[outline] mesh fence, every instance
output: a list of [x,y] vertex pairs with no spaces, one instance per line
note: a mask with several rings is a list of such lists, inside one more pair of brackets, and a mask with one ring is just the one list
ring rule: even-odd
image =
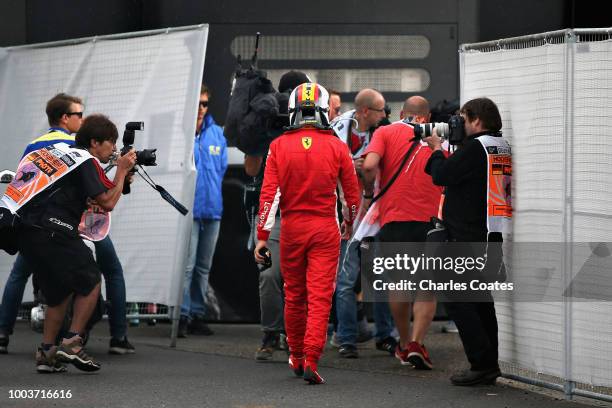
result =
[[[258,56],[260,60],[307,60],[330,59],[353,60],[376,59],[422,59],[428,56],[431,48],[431,44],[427,37],[420,35],[321,35],[277,36],[266,36],[266,46],[262,48]],[[231,51],[234,56],[250,57],[254,48],[254,36],[238,36],[231,42]]]
[[[2,168],[14,169],[26,145],[48,129],[45,107],[47,100],[61,91],[84,98],[85,114],[104,113],[116,124],[120,132],[127,121],[145,121],[145,132],[136,132],[135,149],[157,148],[157,166],[146,169],[156,183],[165,187],[178,201],[191,208],[193,200],[194,176],[192,145],[208,30],[206,26],[104,37],[67,42],[0,49],[0,121],[3,125],[1,163]],[[173,306],[177,304],[182,280],[191,216],[183,217],[142,180],[136,176],[129,195],[120,200],[112,213],[112,239],[123,268],[129,302],[147,302]],[[0,255],[0,294],[3,289],[14,260],[2,251]],[[32,300],[32,289],[28,286],[25,292],[25,301]],[[29,316],[27,311],[21,315]]]
[[[612,170],[610,166],[612,145],[605,131],[612,119],[612,44],[609,30],[568,30],[531,36],[463,46],[461,51],[461,102],[483,96],[489,97],[498,104],[503,120],[503,132],[512,145],[514,178],[513,193],[514,220],[512,240],[536,242],[607,242],[612,238]],[[612,302],[572,302],[569,297],[567,302],[543,303],[501,303],[497,305],[500,330],[500,354],[506,374],[545,383],[571,394],[581,394],[609,400],[612,396]],[[555,254],[565,283],[574,278],[579,270],[571,250]],[[535,254],[533,259],[510,259],[513,264],[538,262]],[[612,271],[598,271],[609,276]]]

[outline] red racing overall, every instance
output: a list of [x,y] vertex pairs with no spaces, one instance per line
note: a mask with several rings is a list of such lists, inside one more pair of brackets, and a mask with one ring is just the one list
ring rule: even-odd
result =
[[307,127],[294,131],[289,131],[271,143],[266,165],[260,199],[258,230],[258,240],[267,240],[275,219],[275,214],[279,206],[281,211],[280,262],[285,294],[285,325],[288,344],[293,356],[300,358],[305,357],[307,362],[316,363],[322,353],[326,340],[327,326],[335,284],[340,244],[340,237],[336,207],[336,188],[339,181],[349,208],[349,219],[345,221],[352,223],[359,207],[360,193],[353,163],[347,146],[331,132]]

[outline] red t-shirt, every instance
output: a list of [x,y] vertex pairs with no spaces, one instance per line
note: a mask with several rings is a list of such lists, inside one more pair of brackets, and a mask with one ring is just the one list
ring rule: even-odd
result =
[[[425,167],[432,152],[425,142],[421,142],[411,154],[402,171],[386,193],[379,200],[380,223],[381,227],[387,223],[397,221],[421,221],[428,222],[432,216],[437,216],[442,191],[442,187],[434,185],[431,176],[425,173]],[[412,127],[402,122],[397,122],[381,127],[375,132],[369,145],[364,152],[364,156],[370,153],[377,153],[381,158],[379,163],[380,177],[380,188],[385,187],[396,172],[413,141],[414,134]]]

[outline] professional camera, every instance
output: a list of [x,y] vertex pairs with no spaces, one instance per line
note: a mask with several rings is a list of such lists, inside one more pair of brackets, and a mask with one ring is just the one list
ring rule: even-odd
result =
[[[123,138],[123,146],[121,150],[121,155],[123,155],[129,151],[133,147],[135,136],[135,130],[141,131],[144,130],[144,122],[128,122],[125,127]],[[136,165],[147,166],[156,166],[156,149],[144,149],[140,151],[136,151]]]
[[449,130],[449,134],[448,138],[449,144],[454,145],[461,144],[464,140],[466,135],[465,132],[465,121],[463,117],[459,115],[452,115],[448,122]]
[[[156,184],[147,173],[142,166],[156,166],[156,149],[144,149],[140,151],[136,151],[136,160],[135,167],[130,171],[140,175],[142,179],[154,189],[160,193],[161,197],[176,209],[183,215],[188,214],[188,209],[179,202],[168,192],[161,186]],[[123,146],[120,152],[122,156],[128,152],[133,147],[136,130],[141,131],[144,129],[144,122],[128,122],[125,127],[123,138]],[[130,194],[130,184],[126,182],[123,187],[123,194]],[[111,161],[111,165],[106,168],[105,173],[117,164]],[[136,166],[140,166],[140,170],[136,170]]]
[[465,137],[465,120],[459,115],[452,115],[447,123],[442,122],[419,124],[412,124],[414,129],[415,137],[420,138],[430,137],[433,133],[434,128],[437,134],[440,138],[448,140],[449,144],[454,145],[462,143]]
[[431,136],[433,133],[434,128],[438,136],[443,139],[447,139],[449,132],[449,124],[442,122],[436,122],[436,123],[412,124],[413,126],[415,136],[419,138],[423,138]]

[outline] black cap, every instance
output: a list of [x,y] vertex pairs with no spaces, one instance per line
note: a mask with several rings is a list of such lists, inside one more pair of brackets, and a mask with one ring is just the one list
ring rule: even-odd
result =
[[278,91],[282,93],[287,91],[291,92],[299,85],[303,83],[310,82],[310,80],[304,72],[291,70],[282,75],[279,81],[278,87]]

